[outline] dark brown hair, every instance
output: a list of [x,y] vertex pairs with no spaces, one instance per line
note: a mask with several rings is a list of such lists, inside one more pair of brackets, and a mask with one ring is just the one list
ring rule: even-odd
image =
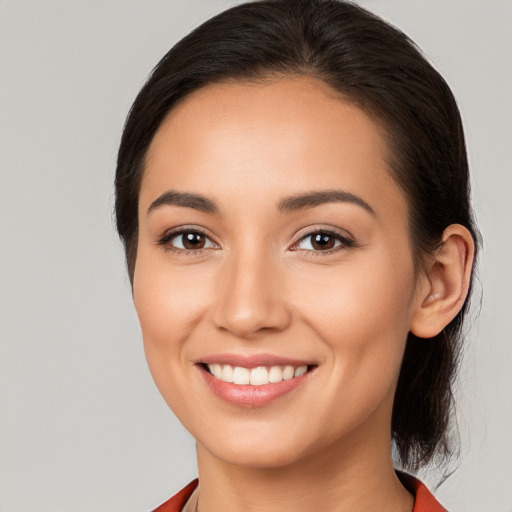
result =
[[[249,81],[286,74],[310,76],[319,79],[372,116],[385,131],[391,156],[389,164],[394,178],[407,197],[410,211],[410,235],[417,266],[439,245],[444,229],[454,222],[468,228],[476,241],[479,237],[471,214],[467,156],[459,111],[449,87],[409,38],[400,31],[357,5],[339,0],[264,0],[238,5],[208,20],[176,44],[157,65],[135,100],[126,122],[119,150],[116,177],[116,213],[117,227],[125,247],[129,275],[132,280],[136,259],[138,231],[138,199],[146,152],[163,119],[176,104],[192,92],[208,84],[229,80]],[[450,453],[447,437],[452,401],[452,383],[458,365],[462,323],[468,304],[467,299],[459,314],[439,335],[429,341],[421,340],[409,334],[395,398],[392,421],[392,435],[402,466],[416,470],[431,461],[438,453],[445,457]]]

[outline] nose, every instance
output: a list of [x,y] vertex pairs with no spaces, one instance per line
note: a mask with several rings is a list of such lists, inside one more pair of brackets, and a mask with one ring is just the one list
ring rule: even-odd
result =
[[291,313],[283,284],[283,276],[277,265],[272,263],[271,259],[258,256],[254,254],[248,256],[240,255],[227,258],[224,262],[218,276],[218,292],[213,310],[213,321],[217,329],[229,332],[238,338],[249,339],[255,339],[265,332],[278,332],[287,328],[291,320]]

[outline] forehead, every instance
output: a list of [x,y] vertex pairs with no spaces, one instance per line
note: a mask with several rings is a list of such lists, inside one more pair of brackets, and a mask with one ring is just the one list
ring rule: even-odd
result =
[[234,194],[234,198],[263,196],[276,201],[285,193],[289,195],[307,190],[340,188],[376,201],[383,206],[404,203],[404,198],[390,174],[387,144],[378,123],[352,103],[348,102],[324,83],[312,78],[300,77],[287,78],[250,83],[221,83],[209,85],[191,94],[169,113],[156,134],[149,148],[141,190],[141,203],[148,204],[167,188],[220,195]]

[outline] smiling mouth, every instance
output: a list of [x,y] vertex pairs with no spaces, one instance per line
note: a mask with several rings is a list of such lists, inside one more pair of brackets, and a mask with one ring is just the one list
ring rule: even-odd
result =
[[260,386],[278,383],[284,381],[289,381],[301,376],[312,370],[314,366],[312,365],[293,366],[289,365],[283,366],[260,366],[252,368],[248,368],[240,366],[234,366],[227,364],[211,364],[203,363],[201,366],[216,379],[220,381],[237,385],[245,385]]

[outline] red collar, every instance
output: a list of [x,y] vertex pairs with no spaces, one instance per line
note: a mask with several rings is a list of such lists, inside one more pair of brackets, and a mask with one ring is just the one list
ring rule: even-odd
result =
[[412,512],[447,512],[445,508],[439,504],[439,503],[424,484],[417,479],[405,473],[397,471],[397,475],[403,484],[415,497],[414,507]]
[[[414,494],[415,498],[414,508],[412,512],[446,512],[446,509],[440,505],[424,484],[413,477],[404,473],[399,473],[399,477],[403,484]],[[153,512],[180,512],[198,484],[198,479],[195,479],[170,499],[155,509]]]
[[163,504],[156,508],[153,512],[180,512],[196,488],[198,484],[198,479],[195,479],[180,491]]

